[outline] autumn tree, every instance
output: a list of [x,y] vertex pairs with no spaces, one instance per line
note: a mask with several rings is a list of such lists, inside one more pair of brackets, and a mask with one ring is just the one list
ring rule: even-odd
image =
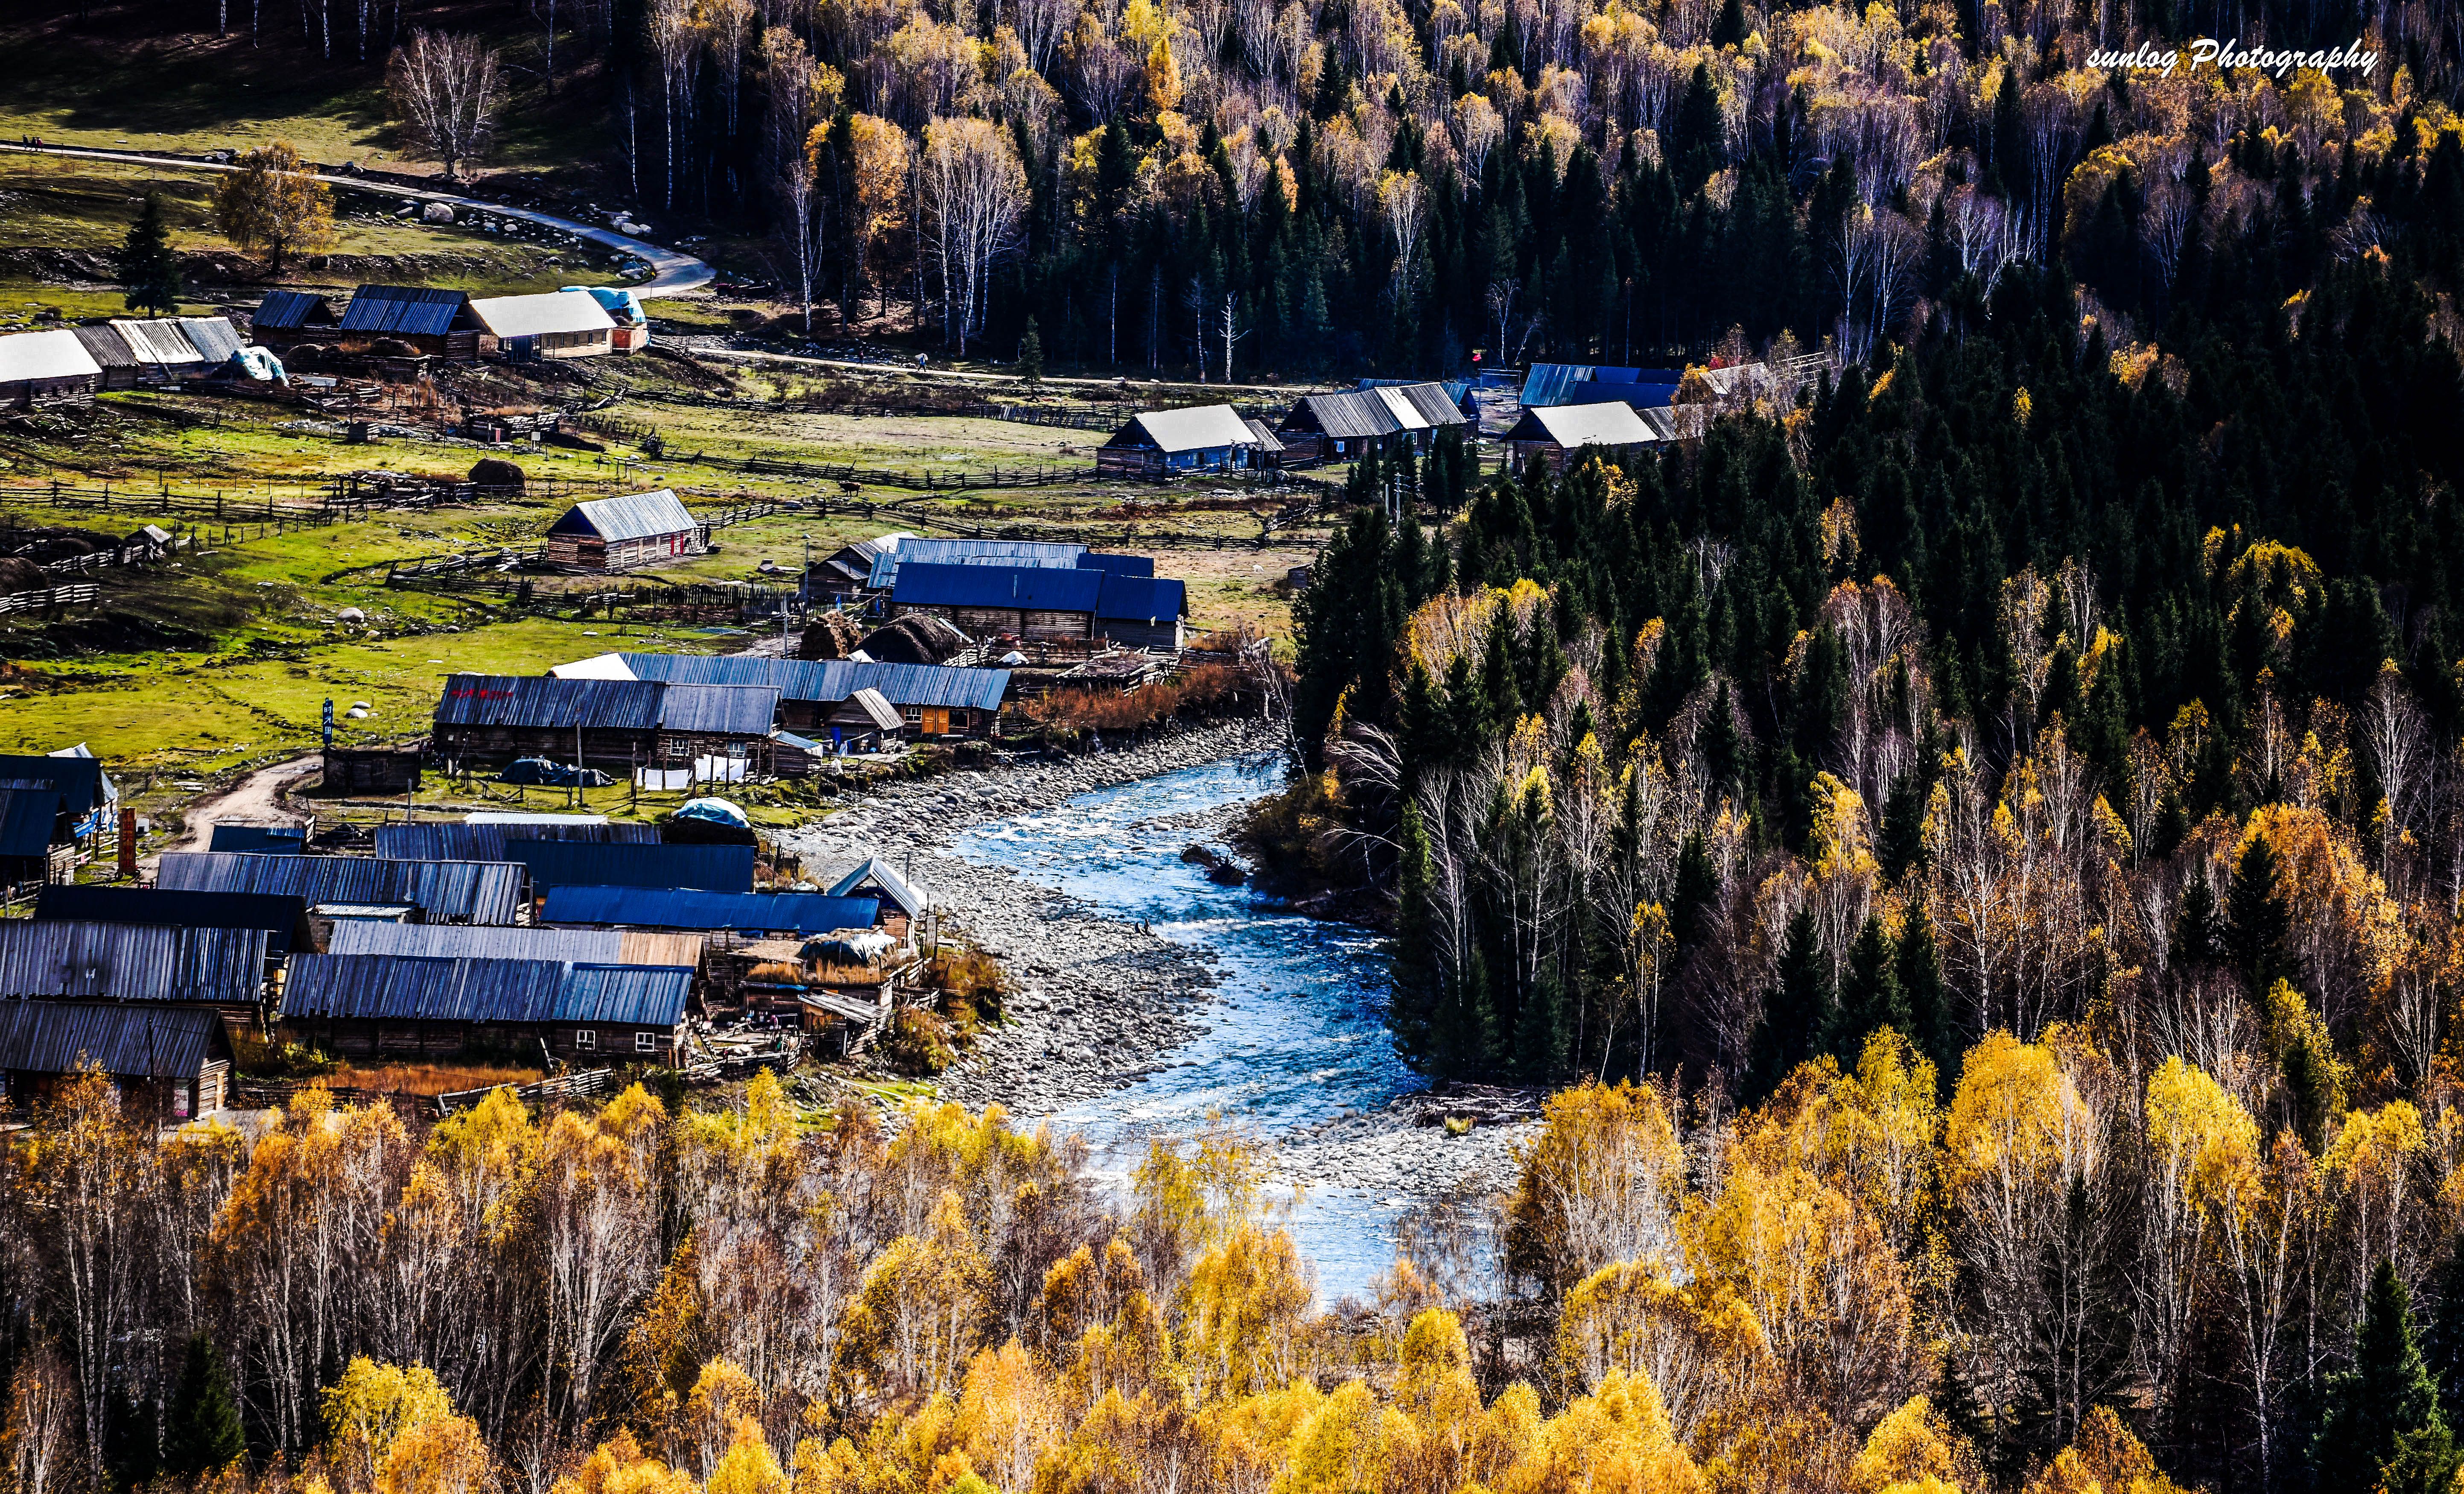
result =
[[292,144],[279,140],[243,154],[235,170],[218,177],[214,190],[215,218],[223,235],[244,251],[264,253],[269,270],[277,272],[298,255],[321,252],[334,238],[332,190],[314,176]]

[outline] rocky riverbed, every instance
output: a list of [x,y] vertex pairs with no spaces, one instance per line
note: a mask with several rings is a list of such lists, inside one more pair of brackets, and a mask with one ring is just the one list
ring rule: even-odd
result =
[[[983,1032],[973,1054],[939,1081],[942,1095],[971,1105],[1001,1103],[1023,1118],[1050,1117],[1119,1151],[1146,1130],[1184,1131],[1219,1108],[1273,1144],[1279,1175],[1318,1196],[1348,1196],[1351,1208],[1324,1202],[1312,1252],[1325,1261],[1335,1231],[1361,1235],[1358,1266],[1383,1268],[1377,1240],[1402,1207],[1441,1195],[1495,1192],[1511,1182],[1514,1146],[1530,1132],[1536,1101],[1515,1090],[1425,1093],[1393,1059],[1374,1006],[1383,994],[1368,935],[1289,916],[1217,921],[1250,905],[1236,890],[1199,914],[1167,897],[1150,917],[1181,920],[1166,934],[1141,921],[1137,898],[1179,875],[1201,879],[1204,868],[1178,865],[1181,846],[1221,846],[1245,800],[1206,801],[1186,811],[1148,805],[1111,841],[1081,826],[1068,855],[992,865],[979,826],[1029,842],[1060,833],[1079,797],[1262,753],[1281,744],[1276,728],[1243,723],[1199,731],[1105,756],[886,784],[819,824],[789,834],[787,847],[824,864],[871,852],[906,861],[966,934],[1001,959],[1016,986],[1008,1020]],[[1118,860],[1101,904],[1049,884],[1087,886],[1079,860]],[[1280,956],[1296,941],[1316,946],[1287,969],[1259,969],[1260,937]]]

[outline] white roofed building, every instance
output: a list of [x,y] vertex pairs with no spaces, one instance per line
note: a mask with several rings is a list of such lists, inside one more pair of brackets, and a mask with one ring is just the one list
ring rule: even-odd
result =
[[536,358],[579,358],[610,354],[617,324],[600,301],[585,290],[571,289],[545,293],[473,299],[470,309],[485,336],[495,339],[495,350],[517,363]]
[[1151,476],[1185,472],[1230,471],[1256,466],[1265,448],[1257,428],[1227,404],[1144,412],[1132,417],[1098,452],[1098,472]]
[[24,407],[42,403],[91,400],[103,371],[74,330],[62,329],[0,336],[0,407]]
[[1560,472],[1588,447],[1611,460],[1627,450],[1659,443],[1661,436],[1628,403],[1609,402],[1597,404],[1527,406],[1504,439],[1510,462],[1518,469],[1537,455],[1551,472]]

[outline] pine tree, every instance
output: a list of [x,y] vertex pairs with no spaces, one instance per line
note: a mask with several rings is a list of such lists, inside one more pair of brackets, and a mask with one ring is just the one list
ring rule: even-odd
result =
[[1028,385],[1041,384],[1044,373],[1044,353],[1036,319],[1030,315],[1025,320],[1018,351],[1017,366],[1020,378]]
[[1746,19],[1740,0],[1725,0],[1710,36],[1711,44],[1716,47],[1741,46],[1749,34]]
[[2357,1329],[2352,1366],[2328,1377],[2322,1395],[2322,1415],[2312,1447],[2313,1470],[2319,1494],[2372,1494],[2376,1490],[2448,1489],[2460,1463],[2440,1409],[2438,1390],[2412,1336],[2407,1293],[2390,1262],[2382,1260],[2373,1273]]
[[2281,974],[2282,951],[2290,917],[2278,886],[2277,860],[2264,835],[2255,835],[2236,862],[2225,904],[2230,952],[2254,994],[2266,991]]
[[1914,1041],[1910,1012],[1895,968],[1892,948],[1879,918],[1870,914],[1852,945],[1841,983],[1829,1049],[1844,1071],[1854,1071],[1860,1060],[1868,1037],[1885,1027]]
[[1813,911],[1802,908],[1791,920],[1779,958],[1776,984],[1767,997],[1762,1020],[1755,1032],[1749,1064],[1747,1097],[1753,1101],[1769,1095],[1800,1064],[1815,1053],[1831,1029],[1834,1019],[1834,996],[1819,948]]
[[143,1487],[156,1477],[159,1460],[158,1432],[152,1400],[135,1397],[125,1386],[115,1386],[106,1400],[103,1458],[116,1487],[130,1489]]
[[132,223],[117,257],[117,273],[122,286],[125,306],[165,316],[175,311],[185,287],[177,254],[173,250],[159,193],[148,191],[138,217]]
[[1476,945],[1462,968],[1454,973],[1436,1015],[1433,1037],[1437,1070],[1447,1075],[1478,1074],[1492,1069],[1498,1062],[1498,1023],[1490,992],[1485,958]]
[[1430,846],[1418,805],[1406,800],[1398,823],[1397,909],[1390,969],[1393,988],[1390,1019],[1399,1050],[1411,1061],[1426,1062],[1432,1053],[1436,1009],[1442,996],[1428,901],[1430,882]]
[[1557,980],[1545,977],[1524,995],[1515,1028],[1516,1069],[1529,1083],[1545,1083],[1565,1071],[1568,1055],[1568,1036],[1563,995]]
[[1957,1083],[1963,1052],[1956,1024],[1952,1020],[1931,921],[1925,906],[1920,901],[1910,907],[1895,954],[1894,972],[1909,1015],[1911,1044],[1935,1064],[1937,1090],[1947,1093]]
[[2425,1361],[2437,1381],[2442,1402],[2464,1401],[2464,1231],[2453,1235],[2430,1283],[2435,1296],[2420,1343]]
[[1708,856],[1706,845],[1700,829],[1689,830],[1681,847],[1670,905],[1670,929],[1675,954],[1681,959],[1701,943],[1717,910],[1718,887],[1716,873]]
[[230,1377],[219,1350],[209,1336],[197,1333],[188,1340],[181,1374],[169,1405],[163,1435],[162,1470],[176,1478],[193,1478],[222,1470],[244,1455],[247,1447],[241,1419],[231,1393]]
[[1926,787],[1922,774],[1913,765],[1896,776],[1886,796],[1881,824],[1877,837],[1878,857],[1886,877],[1897,882],[1922,855],[1922,837]]

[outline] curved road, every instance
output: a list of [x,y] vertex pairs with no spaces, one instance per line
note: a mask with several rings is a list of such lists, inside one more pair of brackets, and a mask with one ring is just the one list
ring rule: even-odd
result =
[[[318,174],[316,179],[326,184],[424,203],[437,202],[557,229],[609,249],[638,257],[653,269],[650,280],[629,288],[642,297],[671,297],[704,287],[715,277],[712,267],[698,258],[582,222],[439,190],[407,187],[354,175]],[[52,145],[31,146],[0,142],[0,151],[103,161],[178,170],[232,172],[236,165],[99,148]]]

